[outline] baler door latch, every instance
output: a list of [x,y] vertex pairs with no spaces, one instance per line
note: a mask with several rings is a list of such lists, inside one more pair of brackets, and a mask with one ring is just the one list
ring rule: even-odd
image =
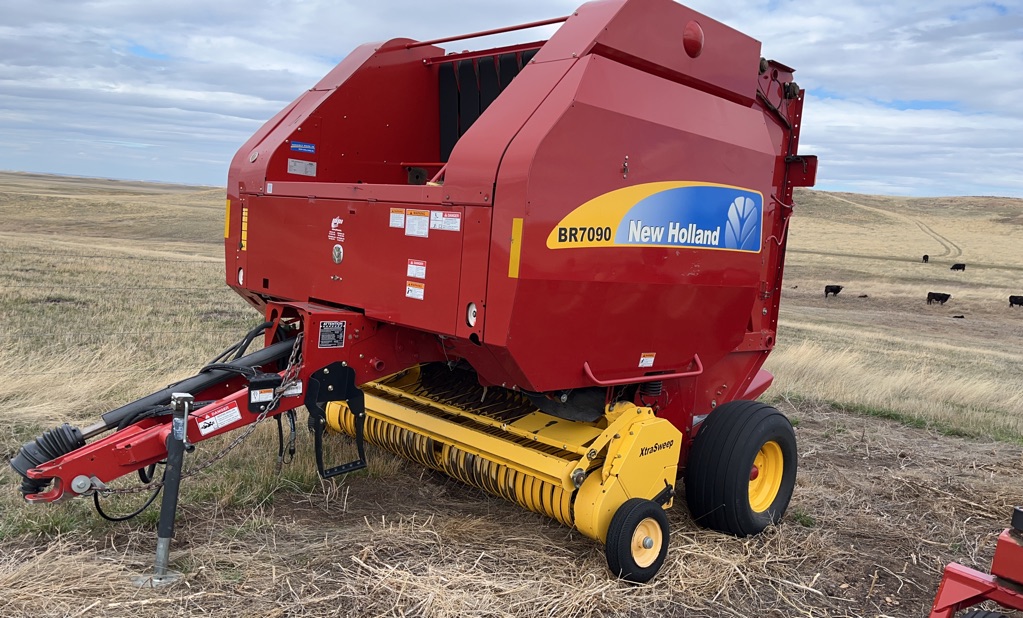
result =
[[[316,462],[319,475],[325,479],[362,469],[367,466],[364,447],[365,404],[363,391],[356,386],[354,370],[341,362],[335,362],[313,373],[308,379],[308,388],[304,402],[309,414],[309,427],[313,431]],[[323,446],[323,437],[326,427],[326,404],[338,401],[345,401],[355,418],[355,440],[359,458],[352,462],[328,468],[324,467]]]

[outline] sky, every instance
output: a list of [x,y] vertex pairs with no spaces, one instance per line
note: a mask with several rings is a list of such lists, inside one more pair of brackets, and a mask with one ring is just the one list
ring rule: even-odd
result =
[[[259,126],[320,79],[358,44],[398,37],[425,40],[569,14],[580,3],[561,0],[519,0],[511,4],[471,0],[377,0],[373,2],[346,0],[51,0],[47,2],[0,2],[0,169],[221,186],[234,153]],[[1023,0],[976,2],[960,0],[689,0],[686,5],[762,41],[762,55],[796,68],[796,81],[807,91],[800,152],[820,156],[817,189],[908,196],[978,195],[1023,196]],[[547,38],[551,28],[450,46],[451,51]]]

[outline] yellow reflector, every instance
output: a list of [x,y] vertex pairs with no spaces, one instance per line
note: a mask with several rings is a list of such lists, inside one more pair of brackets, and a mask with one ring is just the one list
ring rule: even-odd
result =
[[523,222],[523,218],[513,218],[512,223],[512,233],[510,251],[510,256],[508,274],[509,278],[518,278],[519,274],[519,270],[521,249],[521,242]]

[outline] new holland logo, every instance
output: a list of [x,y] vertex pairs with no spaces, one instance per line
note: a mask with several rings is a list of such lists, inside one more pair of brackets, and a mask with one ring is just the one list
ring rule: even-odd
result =
[[712,183],[688,181],[667,181],[641,184],[612,191],[593,198],[566,215],[549,234],[546,247],[553,249],[612,247],[654,247],[704,249],[756,253],[762,250],[764,196],[757,191]]
[[648,447],[641,447],[640,457],[642,457],[662,450],[666,450],[671,448],[674,444],[674,440],[670,440],[662,443],[658,443]]

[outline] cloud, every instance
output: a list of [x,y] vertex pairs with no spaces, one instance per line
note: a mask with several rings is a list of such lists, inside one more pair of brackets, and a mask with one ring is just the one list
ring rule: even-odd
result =
[[896,109],[865,99],[818,99],[810,93],[806,102],[801,149],[819,154],[821,168],[818,175],[827,179],[829,189],[868,193],[907,195],[1023,195],[1023,177],[1019,175],[1020,148],[1017,137],[1023,134],[1023,118],[1002,117],[991,113],[966,113],[945,109]]
[[[408,0],[367,2],[312,0],[181,0],[172,3],[92,0],[59,4],[17,3],[6,8],[0,31],[0,168],[223,185],[233,152],[267,119],[312,85],[358,44],[401,36],[423,40],[571,13],[577,2],[528,0],[497,6],[466,0],[440,0],[428,6]],[[937,0],[926,3],[812,0],[692,0],[688,5],[763,42],[763,54],[797,68],[796,79],[808,91],[801,150],[821,156],[820,188],[905,194],[993,194],[1023,196],[1018,167],[1023,151],[1011,137],[1021,135],[1023,82],[1015,77],[1023,63],[1023,10],[1018,4]],[[547,37],[548,29],[447,45],[452,51]]]

